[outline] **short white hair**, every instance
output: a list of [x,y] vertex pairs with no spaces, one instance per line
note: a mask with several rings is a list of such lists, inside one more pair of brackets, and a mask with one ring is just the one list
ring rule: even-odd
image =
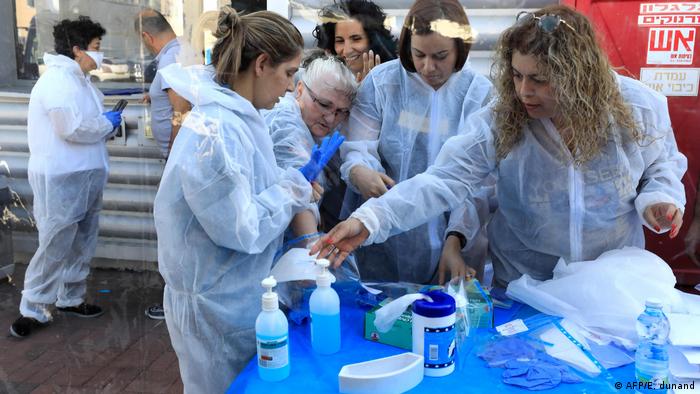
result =
[[332,55],[325,55],[311,61],[305,69],[303,74],[301,80],[305,85],[314,90],[322,88],[327,88],[336,90],[348,97],[351,102],[354,100],[358,88],[358,84],[352,72],[346,65],[344,61]]

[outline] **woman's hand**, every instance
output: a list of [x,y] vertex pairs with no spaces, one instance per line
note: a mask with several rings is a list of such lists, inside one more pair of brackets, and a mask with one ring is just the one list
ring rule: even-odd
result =
[[319,252],[319,257],[328,259],[334,268],[339,266],[345,260],[349,254],[362,244],[369,237],[369,232],[362,222],[354,218],[349,218],[335,226],[330,232],[319,239],[311,248],[309,255],[313,255]]
[[[476,271],[472,268],[466,265],[461,255],[461,244],[459,238],[453,235],[449,235],[445,241],[439,263],[438,272],[439,274],[438,283],[442,285],[451,279],[457,277],[473,277],[476,275]],[[450,279],[445,280],[445,276],[448,269],[450,273]]]
[[668,203],[656,203],[645,208],[643,215],[648,224],[658,232],[665,230],[670,228],[669,238],[674,238],[678,235],[682,222],[682,212],[674,204]]
[[372,197],[379,197],[388,191],[388,189],[395,185],[395,181],[386,174],[373,170],[361,165],[355,165],[350,172],[350,179],[352,183],[360,192],[364,199],[368,199]]
[[312,201],[315,202],[319,202],[322,197],[324,193],[324,190],[322,186],[317,182],[313,182],[311,183],[312,187]]
[[357,83],[361,82],[370,71],[371,69],[380,64],[381,64],[381,60],[379,55],[374,54],[373,50],[371,50],[362,54],[363,62],[363,70],[357,73],[356,77]]

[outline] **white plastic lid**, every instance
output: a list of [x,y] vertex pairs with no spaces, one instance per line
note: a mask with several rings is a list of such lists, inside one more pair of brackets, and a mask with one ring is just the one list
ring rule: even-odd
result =
[[276,286],[277,283],[273,276],[270,276],[262,280],[261,284],[266,290],[262,296],[262,307],[263,311],[273,311],[279,309],[278,298],[277,293],[273,292],[272,288]]
[[333,277],[327,269],[330,264],[329,260],[325,259],[317,259],[315,262],[317,266],[321,267],[321,272],[317,275],[316,282],[319,287],[329,287],[333,281]]
[[660,299],[656,298],[648,298],[646,301],[645,305],[648,307],[650,307],[662,309],[663,305],[663,303]]

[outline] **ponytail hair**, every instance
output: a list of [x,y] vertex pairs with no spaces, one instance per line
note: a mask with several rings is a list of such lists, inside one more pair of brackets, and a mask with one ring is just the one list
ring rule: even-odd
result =
[[293,24],[283,17],[273,12],[267,11],[260,11],[245,15],[239,15],[235,9],[229,6],[224,6],[220,11],[216,31],[214,35],[217,40],[212,51],[212,64],[216,69],[215,77],[218,83],[229,85],[233,89],[232,84],[239,72],[245,71],[258,56],[263,53],[268,55],[273,66],[289,60],[298,55],[303,48],[303,39],[301,34]]

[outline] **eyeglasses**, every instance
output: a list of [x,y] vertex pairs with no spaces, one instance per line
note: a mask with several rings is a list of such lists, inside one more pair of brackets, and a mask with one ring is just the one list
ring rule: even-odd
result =
[[339,118],[343,119],[349,116],[350,110],[348,109],[334,109],[333,104],[323,99],[319,99],[317,95],[310,89],[306,83],[302,81],[302,83],[312,100],[320,109],[322,113],[326,115],[330,115],[332,114],[335,118]]
[[569,28],[573,32],[577,31],[568,23],[558,15],[552,14],[546,14],[541,16],[537,16],[533,13],[525,11],[523,11],[518,14],[516,18],[516,22],[521,23],[528,23],[533,20],[537,20],[537,26],[543,31],[548,34],[551,34],[562,24]]

